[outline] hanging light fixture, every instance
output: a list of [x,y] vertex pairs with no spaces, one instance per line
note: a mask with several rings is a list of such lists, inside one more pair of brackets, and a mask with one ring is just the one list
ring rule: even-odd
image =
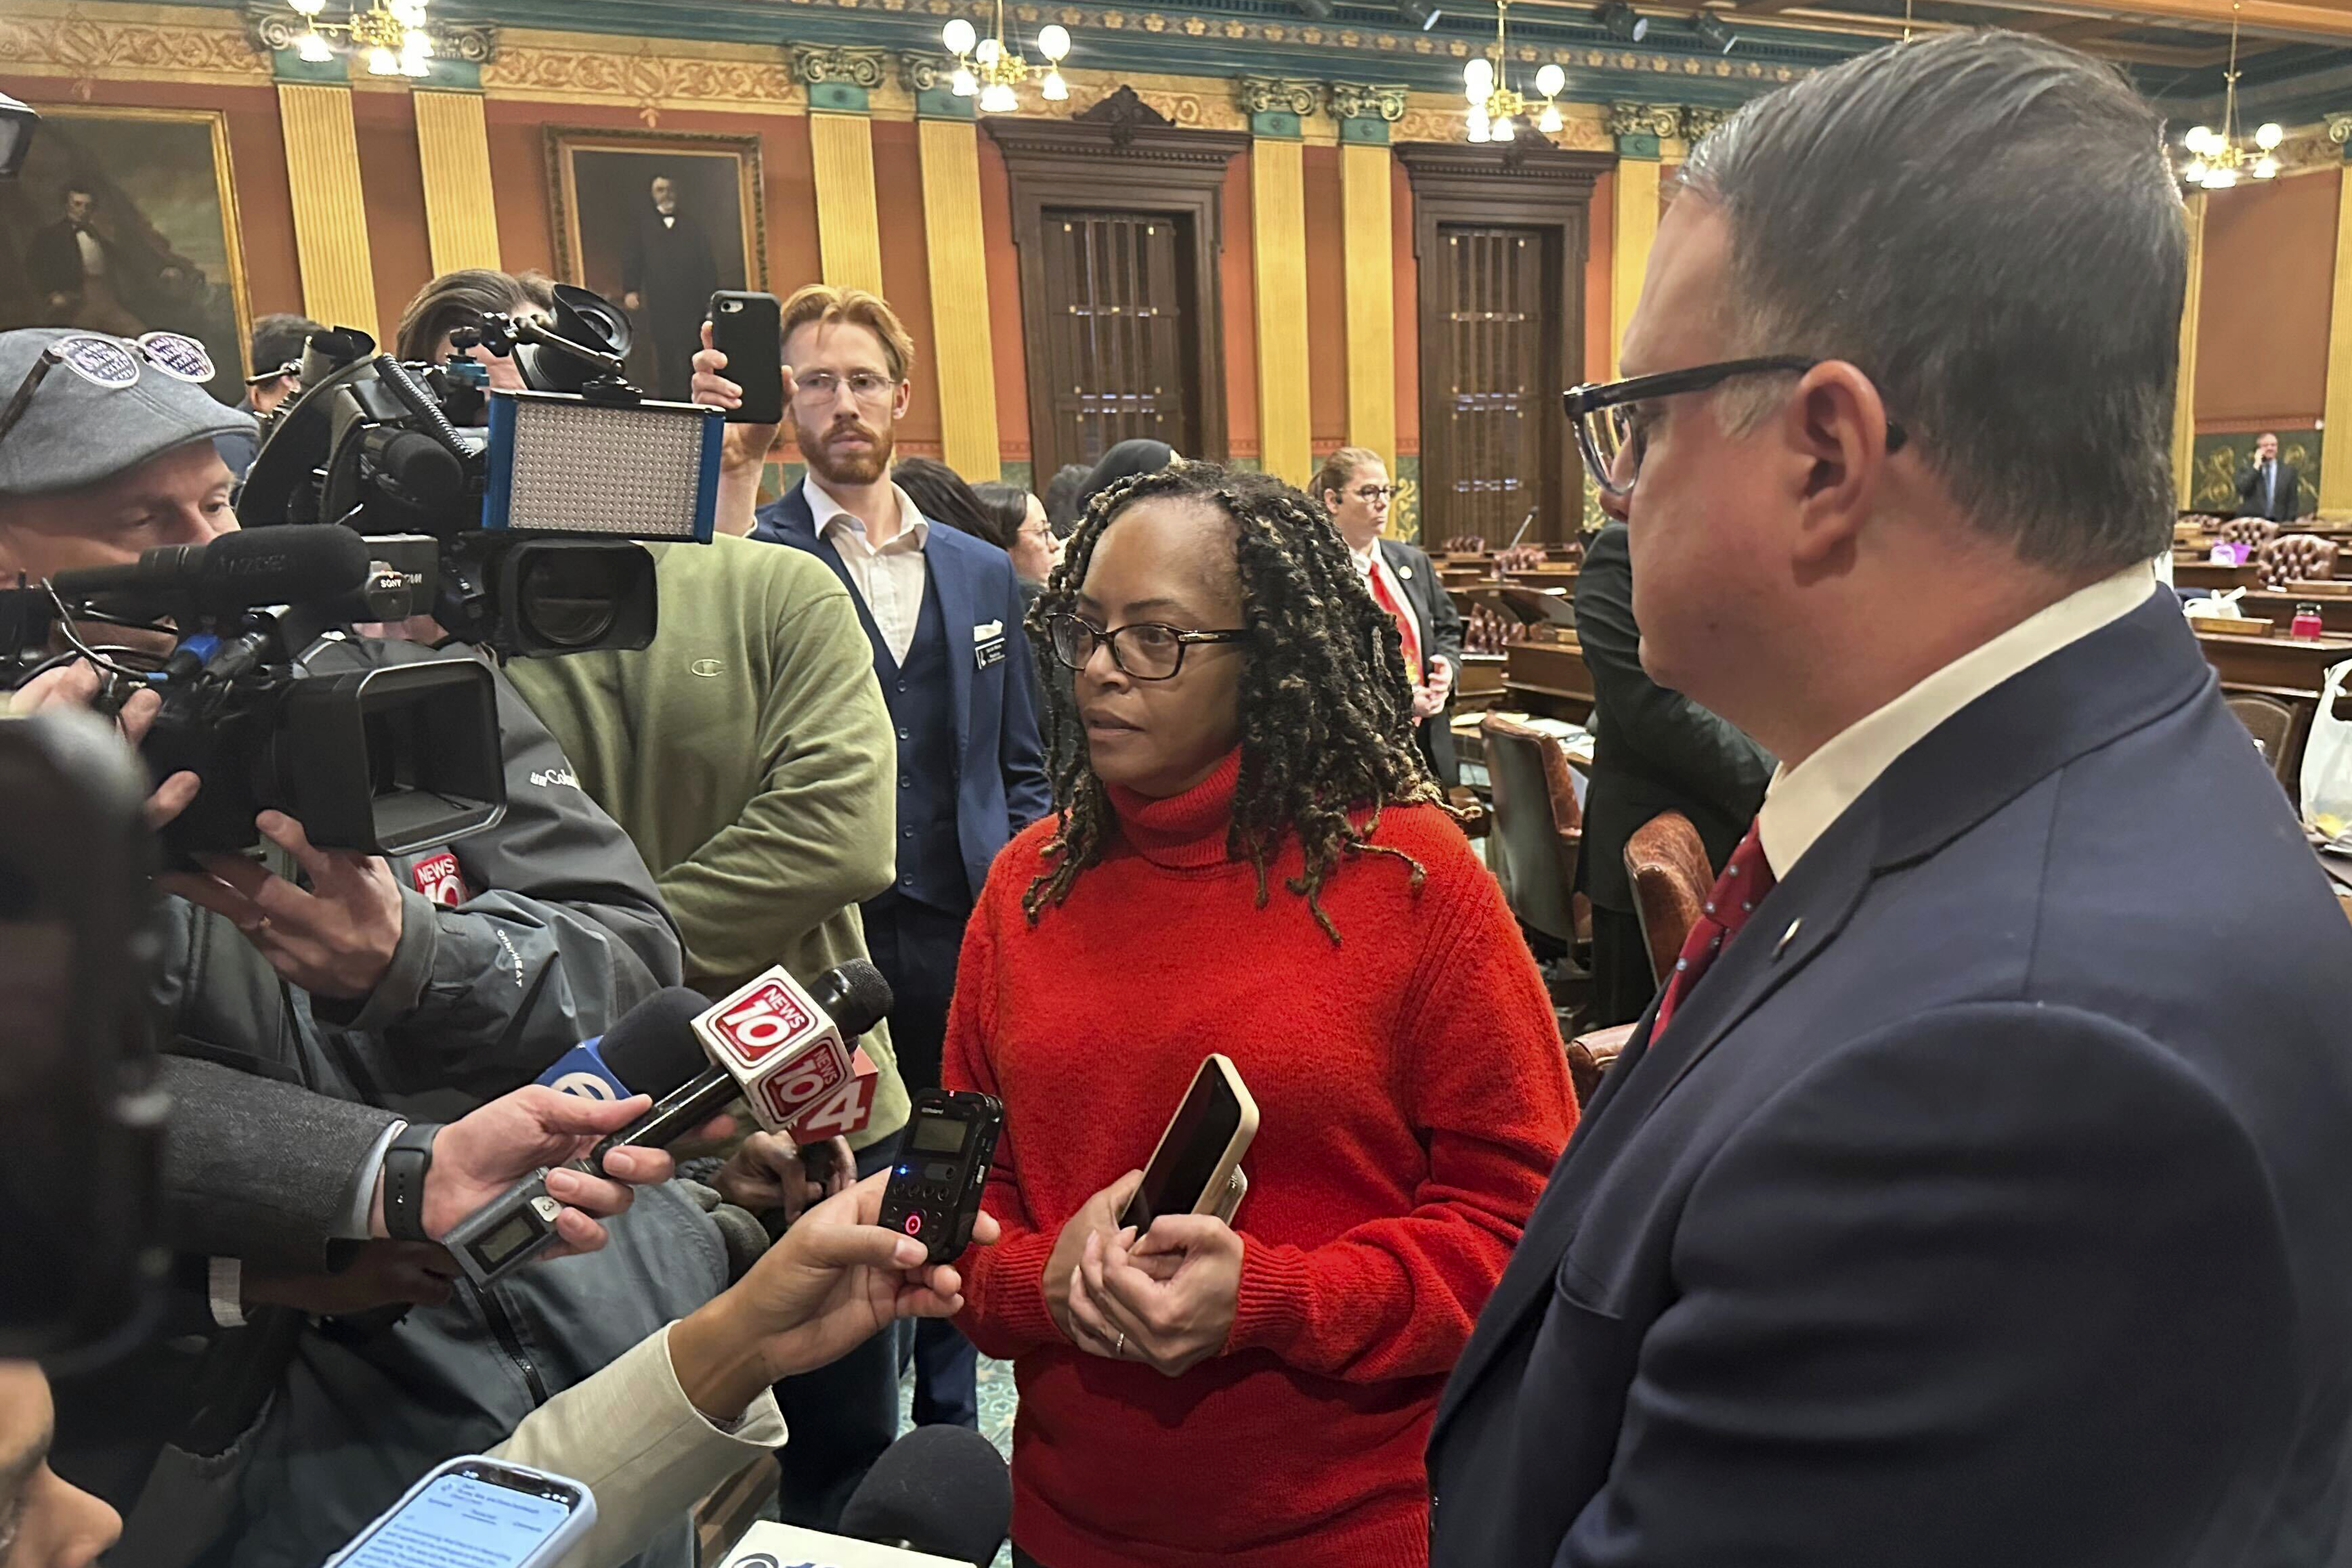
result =
[[1548,135],[1560,131],[1564,121],[1554,100],[1565,84],[1564,71],[1557,63],[1547,63],[1536,74],[1537,99],[1524,96],[1507,86],[1507,0],[1496,0],[1497,33],[1493,57],[1480,54],[1465,62],[1464,78],[1467,105],[1466,138],[1473,142],[1507,142],[1514,140],[1522,122],[1532,117],[1537,130]]
[[942,30],[942,43],[957,58],[949,86],[956,96],[977,97],[979,110],[988,113],[1013,113],[1020,108],[1016,87],[1036,77],[1042,99],[1054,101],[1066,100],[1070,90],[1058,68],[1072,46],[1068,30],[1055,23],[1039,28],[1034,44],[1046,64],[1031,67],[1005,37],[1003,0],[996,0],[993,34],[982,38],[971,22],[961,16],[950,20]]
[[2226,73],[2224,114],[2220,129],[2200,125],[2192,127],[2183,138],[2186,155],[2178,173],[2184,183],[2210,190],[2230,189],[2247,177],[2263,180],[2274,179],[2281,168],[2275,154],[2284,139],[2284,128],[2275,123],[2263,123],[2248,139],[2242,134],[2237,108],[2239,28],[2242,0],[2232,0],[2232,21],[2229,66]]
[[434,47],[427,20],[427,0],[352,0],[347,20],[336,22],[322,21],[328,0],[287,0],[290,6],[305,21],[305,28],[292,42],[298,57],[315,64],[333,60],[339,48],[364,58],[371,75],[419,78],[430,76]]

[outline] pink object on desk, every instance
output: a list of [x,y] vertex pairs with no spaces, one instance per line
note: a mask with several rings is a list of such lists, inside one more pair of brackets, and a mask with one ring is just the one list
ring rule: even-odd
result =
[[2316,639],[2323,634],[2323,621],[2318,606],[2311,603],[2298,603],[2290,624],[2290,635],[2298,638]]

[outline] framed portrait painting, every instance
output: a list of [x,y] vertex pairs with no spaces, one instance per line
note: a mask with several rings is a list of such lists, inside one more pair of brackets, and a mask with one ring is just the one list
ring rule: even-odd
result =
[[74,327],[131,338],[155,329],[184,333],[205,343],[217,373],[209,389],[226,403],[241,401],[249,314],[226,123],[219,111],[44,104],[36,105],[44,120],[18,179],[0,184],[0,329],[34,326]]
[[562,280],[587,287],[623,308],[635,329],[628,361],[631,379],[657,397],[684,401],[688,395],[692,357],[712,292],[765,287],[761,140],[756,136],[688,135],[550,126],[545,133],[558,267]]

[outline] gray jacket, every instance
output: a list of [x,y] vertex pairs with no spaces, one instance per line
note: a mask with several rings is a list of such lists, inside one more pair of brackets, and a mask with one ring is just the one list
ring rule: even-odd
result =
[[[452,844],[463,902],[445,908],[423,893],[436,883],[434,855],[394,861],[403,885],[404,931],[391,969],[372,996],[352,1005],[316,1000],[282,981],[226,920],[177,900],[167,901],[160,1000],[175,1062],[166,1078],[215,1113],[174,1115],[166,1153],[167,1240],[176,1248],[315,1267],[323,1261],[356,1166],[389,1113],[445,1121],[522,1083],[680,972],[681,946],[636,852],[616,826],[573,785],[563,754],[500,674],[497,684],[510,804],[500,824]],[[482,1294],[463,1284],[446,1306],[412,1311],[394,1326],[312,1322],[288,1340],[257,1328],[220,1336],[209,1374],[240,1354],[253,1358],[241,1375],[268,1403],[206,1482],[229,1521],[212,1561],[312,1568],[438,1459],[493,1446],[530,1410],[724,1288],[725,1254],[711,1223],[673,1186],[646,1190],[602,1253],[530,1269]],[[312,650],[311,668],[370,668],[431,655],[415,644],[353,639]],[[691,1562],[684,1526],[652,1561]],[[241,1085],[217,1072],[218,1065],[276,1082]]]

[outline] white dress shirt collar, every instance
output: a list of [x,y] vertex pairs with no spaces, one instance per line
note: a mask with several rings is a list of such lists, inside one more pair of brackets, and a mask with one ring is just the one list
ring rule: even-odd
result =
[[1793,768],[1784,766],[1775,771],[1757,821],[1762,848],[1776,879],[1785,878],[1802,855],[1899,757],[1953,716],[2012,676],[2137,609],[2154,591],[2154,574],[2148,564],[2137,564],[2048,606],[1927,676],[1898,696],[1841,732]]
[[[865,521],[850,512],[810,473],[803,477],[803,494],[811,512],[814,530],[819,538],[833,538],[838,549],[837,529],[853,530],[860,544],[877,555],[896,549],[920,550],[926,548],[931,525],[904,491],[893,484],[890,487],[899,507],[900,530],[888,544],[878,547],[871,545]],[[900,540],[912,538],[912,545],[901,545]]]

